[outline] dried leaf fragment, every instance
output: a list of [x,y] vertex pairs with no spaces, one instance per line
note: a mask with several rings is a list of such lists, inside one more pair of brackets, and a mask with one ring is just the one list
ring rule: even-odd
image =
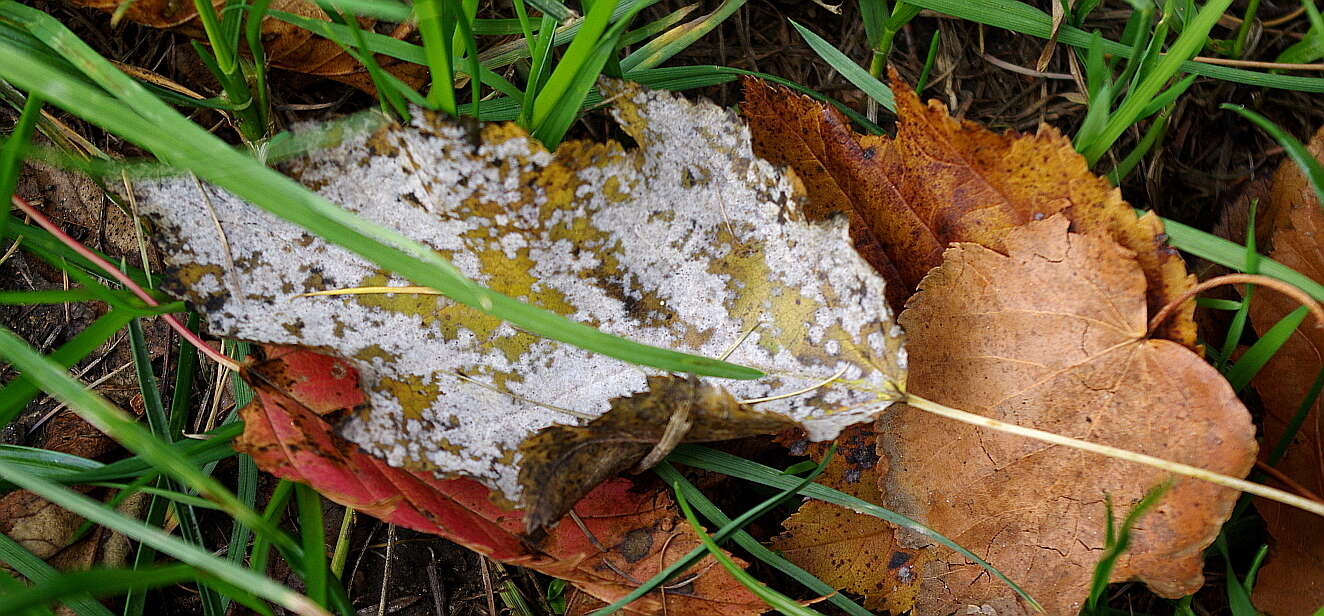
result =
[[524,459],[520,474],[526,523],[529,528],[542,528],[559,519],[586,493],[603,480],[629,470],[641,471],[652,467],[680,442],[711,442],[777,432],[796,425],[782,415],[761,412],[738,401],[727,391],[691,376],[687,379],[667,376],[651,376],[645,392],[611,400],[611,410],[582,426],[555,425],[544,428],[521,444],[520,451]]
[[[894,528],[884,520],[855,512],[842,506],[811,499],[805,501],[795,513],[783,523],[785,531],[773,539],[770,546],[789,560],[835,588],[864,596],[863,608],[899,615],[912,609],[920,586],[919,572],[932,551],[905,547],[896,541]],[[870,424],[850,427],[836,440],[839,450],[817,481],[871,503],[883,502],[879,481],[888,461],[875,452],[878,435]],[[812,443],[806,452],[815,460],[821,460],[826,446]],[[798,443],[792,446],[792,452],[798,451]]]
[[[1271,553],[1258,576],[1252,597],[1257,608],[1272,615],[1309,613],[1324,605],[1324,528],[1316,516],[1259,498],[1254,502],[1273,540]],[[1324,284],[1324,212],[1307,180],[1293,161],[1284,161],[1275,176],[1268,205],[1261,220],[1272,237],[1271,258],[1315,280]],[[1263,446],[1267,454],[1283,438],[1324,365],[1324,325],[1308,317],[1252,381],[1264,405]],[[1277,468],[1299,485],[1318,495],[1324,492],[1324,403],[1316,399]],[[1273,292],[1256,292],[1251,299],[1250,317],[1253,327],[1261,335],[1298,306],[1292,299]],[[1324,129],[1314,137],[1309,148],[1317,157],[1324,153]]]
[[[958,244],[946,252],[943,265],[927,276],[901,319],[911,337],[911,390],[918,395],[993,418],[1159,456],[1235,476],[1246,475],[1257,451],[1248,414],[1220,374],[1188,349],[1167,340],[1147,339],[1146,278],[1134,255],[1107,237],[1068,232],[1068,220],[1057,215],[1010,232],[1005,239],[1006,257],[976,244]],[[886,505],[969,547],[1023,586],[1053,614],[1078,612],[1105,539],[1104,495],[1123,511],[1168,476],[1153,469],[966,426],[903,407],[882,419],[880,444],[891,460],[885,486]],[[1162,596],[1181,596],[1202,586],[1202,550],[1212,542],[1239,494],[1196,480],[1179,480],[1153,510],[1140,519],[1132,547],[1118,562],[1113,580],[1140,579]],[[1005,586],[989,580],[979,567],[938,546],[936,555],[923,571],[918,613],[946,613],[960,605],[990,606],[1002,615],[1028,612]],[[927,546],[924,538],[902,532],[903,545]]]
[[[744,113],[750,118],[756,153],[776,163],[789,166],[805,180],[811,204],[806,214],[841,212],[849,215],[857,247],[881,273],[893,267],[906,290],[913,291],[927,272],[941,262],[943,249],[953,242],[972,242],[1000,252],[1010,230],[1061,211],[1072,223],[1073,231],[1104,233],[1134,252],[1146,276],[1148,306],[1152,313],[1181,295],[1194,284],[1177,252],[1165,244],[1161,221],[1152,213],[1138,219],[1117,190],[1091,171],[1066,137],[1052,127],[1042,126],[1036,135],[996,134],[973,122],[954,120],[937,101],[924,105],[893,70],[898,118],[896,139],[855,134],[842,113],[782,87],[746,78]],[[1158,332],[1160,336],[1195,349],[1194,302],[1190,302]]]
[[[901,395],[905,362],[901,334],[883,300],[883,282],[853,250],[843,225],[804,222],[794,182],[750,151],[747,128],[727,110],[621,84],[608,84],[617,117],[640,147],[567,141],[550,154],[515,125],[486,125],[476,148],[463,128],[420,112],[411,127],[385,127],[287,165],[285,171],[352,211],[431,245],[475,281],[613,333],[655,345],[728,359],[763,370],[767,378],[724,385],[739,399],[773,397],[807,388],[836,373],[841,378],[805,393],[764,402],[758,408],[802,425],[814,439],[829,439],[849,424],[868,422]],[[369,404],[345,418],[340,434],[395,466],[475,479],[518,502],[519,444],[542,427],[580,421],[563,410],[595,416],[607,411],[613,399],[645,390],[649,371],[524,332],[443,297],[406,294],[295,297],[302,292],[349,287],[405,285],[367,262],[217,190],[201,194],[193,181],[140,184],[139,206],[157,222],[156,240],[165,250],[170,288],[203,310],[212,332],[266,343],[297,344],[334,352],[357,369]]]

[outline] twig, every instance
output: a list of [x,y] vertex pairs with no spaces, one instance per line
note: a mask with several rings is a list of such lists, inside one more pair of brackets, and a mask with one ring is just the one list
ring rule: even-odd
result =
[[[57,227],[41,212],[33,207],[25,200],[16,195],[11,197],[11,202],[41,227],[77,253],[87,259],[123,285],[146,304],[155,307],[160,303],[122,271],[106,261]],[[239,365],[228,357],[214,349],[194,333],[178,321],[173,315],[162,314],[161,317],[182,337],[211,359],[233,371],[239,371]]]

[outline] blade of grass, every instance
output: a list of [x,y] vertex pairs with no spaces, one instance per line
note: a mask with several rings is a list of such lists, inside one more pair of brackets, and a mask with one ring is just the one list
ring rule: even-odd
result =
[[[47,356],[49,360],[65,368],[69,368],[84,358],[133,320],[135,315],[126,310],[113,310],[101,316],[73,337]],[[37,383],[24,373],[0,389],[0,426],[8,425],[40,391]]]
[[[28,95],[16,124],[0,152],[0,203],[8,204],[17,185],[19,172],[26,154],[37,118],[39,118],[43,102],[39,96]],[[0,214],[0,236],[2,236],[10,217],[7,206]]]
[[[59,571],[30,552],[4,533],[0,533],[0,561],[8,565],[38,586],[54,580],[61,575]],[[76,594],[71,594],[62,598],[62,602],[80,616],[114,616],[111,612],[85,592]],[[4,468],[7,463],[0,461],[0,468]]]
[[[792,478],[794,482],[779,493],[750,509],[727,524],[715,533],[715,542],[723,541],[729,536],[790,498],[811,482],[826,468],[826,464],[835,453],[835,445],[825,454],[823,463],[818,464],[814,472],[803,478]],[[594,612],[592,616],[607,616],[628,605],[664,583],[679,573],[697,563],[706,550],[705,546],[700,546],[666,567],[625,596],[604,608]]]
[[1181,70],[1184,62],[1198,53],[1232,0],[1212,0],[1204,5],[1194,19],[1185,25],[1181,34],[1164,55],[1156,61],[1153,68],[1127,94],[1126,98],[1112,115],[1097,137],[1084,147],[1080,152],[1091,165],[1098,161],[1119,137],[1132,125],[1140,119],[1140,115],[1155,98],[1173,76]]
[[325,606],[328,593],[328,564],[326,554],[326,540],[323,520],[321,496],[307,484],[295,484],[295,497],[297,504],[300,533],[303,545],[305,579],[305,591],[311,600]]
[[[48,581],[19,593],[4,595],[5,609],[22,609],[43,604],[70,596],[91,591],[95,596],[111,596],[132,590],[141,591],[193,581],[211,581],[209,576],[186,564],[176,564],[143,570],[115,569],[99,569],[66,573],[56,576]],[[234,596],[259,613],[270,615],[270,611],[248,594],[230,585],[225,585]]]
[[708,14],[661,34],[620,61],[620,68],[626,72],[637,69],[654,68],[685,49],[720,25],[744,5],[747,0],[723,0],[722,4]]
[[1308,309],[1302,305],[1278,321],[1251,346],[1226,373],[1227,380],[1236,392],[1241,392],[1286,342],[1293,334],[1308,314]]
[[756,579],[735,563],[729,556],[725,554],[704,529],[695,516],[678,484],[674,484],[673,489],[684,516],[706,549],[736,580],[777,611],[788,616],[819,616],[819,612],[805,607],[781,593],[774,590]]
[[[1241,245],[1169,219],[1162,218],[1170,245],[1190,254],[1239,271],[1245,267],[1245,247]],[[1316,300],[1324,301],[1324,286],[1308,277],[1267,257],[1259,255],[1259,274],[1272,277],[1297,287],[1310,295]]]
[[[955,551],[983,568],[1008,586],[1030,605],[1040,609],[1038,602],[1005,575],[983,559],[946,537],[906,517],[876,505],[820,484],[809,484],[799,491],[805,496],[842,506],[862,514],[874,516],[927,537]],[[677,447],[668,458],[671,462],[723,474],[776,488],[784,489],[796,484],[796,478],[786,476],[776,469],[720,451],[705,447],[684,444]]]
[[287,535],[246,507],[218,481],[202,473],[175,449],[157,439],[123,411],[83,387],[54,362],[38,354],[8,328],[0,328],[0,354],[55,397],[65,403],[85,420],[135,453],[152,466],[197,490],[202,496],[219,504],[226,513],[243,521],[293,553],[297,553],[300,547]]
[[[1051,16],[1026,3],[1013,0],[907,0],[911,4],[956,17],[1045,39],[1051,36],[1052,29]],[[1187,61],[1179,64],[1179,71],[1259,87],[1277,88],[1317,93],[1324,92],[1324,79],[1274,74]],[[1080,47],[1089,47],[1091,34],[1072,26],[1063,25],[1059,32],[1059,43]],[[1127,45],[1115,41],[1103,40],[1104,52],[1111,55],[1135,59],[1135,52]]]
[[890,111],[895,111],[895,104],[892,90],[829,43],[811,31],[790,19],[791,24],[813,50],[839,73],[877,103]]
[[299,614],[323,616],[330,614],[303,596],[265,577],[239,567],[204,550],[137,521],[108,510],[92,499],[30,474],[15,466],[0,462],[0,472],[9,480],[59,506],[110,529],[147,544],[191,566],[276,603]]
[[[764,546],[745,531],[740,529],[731,538],[752,556],[787,575],[820,596],[827,596],[826,600],[852,616],[871,616],[871,613],[823,581]],[[665,461],[652,469],[666,483],[678,486],[695,509],[719,528],[730,524],[732,520],[705,496],[676,469]],[[811,461],[806,461],[810,469],[820,466]]]
[[618,3],[617,0],[599,0],[587,12],[579,30],[570,43],[556,67],[549,76],[546,83],[540,90],[536,98],[532,99],[531,127],[536,131],[554,110],[568,103],[564,98],[573,97],[572,86],[595,54],[594,51],[606,32],[611,21],[612,13]]
[[1149,490],[1130,510],[1118,528],[1114,528],[1113,508],[1111,498],[1106,498],[1107,522],[1107,529],[1104,553],[1093,569],[1090,591],[1083,614],[1102,614],[1106,607],[1106,591],[1112,573],[1117,561],[1130,545],[1132,531],[1140,516],[1154,506],[1171,485],[1163,483]]
[[1320,203],[1324,205],[1324,165],[1312,155],[1306,146],[1264,116],[1258,113],[1238,105],[1223,103],[1219,108],[1237,113],[1268,133],[1284,148],[1288,155],[1300,168],[1302,172],[1309,180]]

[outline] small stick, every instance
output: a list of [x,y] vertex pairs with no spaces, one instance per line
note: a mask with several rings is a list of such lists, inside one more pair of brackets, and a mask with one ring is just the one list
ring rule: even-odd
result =
[[[64,232],[44,215],[19,196],[15,195],[11,197],[11,202],[41,227],[77,253],[99,267],[113,278],[122,284],[149,306],[159,306],[159,302],[128,276]],[[170,314],[162,314],[161,317],[182,337],[204,354],[218,363],[233,371],[239,371],[238,363],[214,349]]]

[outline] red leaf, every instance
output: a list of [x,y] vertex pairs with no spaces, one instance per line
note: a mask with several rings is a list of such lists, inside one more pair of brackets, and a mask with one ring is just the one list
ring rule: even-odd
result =
[[[255,400],[241,411],[246,431],[235,443],[236,449],[253,457],[259,467],[279,477],[308,484],[328,498],[400,526],[445,537],[496,560],[563,578],[603,601],[615,601],[700,543],[664,491],[636,491],[633,481],[618,478],[599,485],[574,508],[585,529],[567,518],[541,538],[525,535],[521,512],[500,507],[487,487],[468,478],[445,479],[392,467],[339,436],[333,428],[339,417],[356,410],[366,402],[353,367],[339,359],[295,347],[265,347],[267,359],[246,365],[242,376],[256,390]],[[665,607],[673,613],[700,613],[733,616],[763,613],[767,607],[708,557],[693,570],[694,581],[661,595],[655,591],[631,605],[631,613],[661,613]]]

